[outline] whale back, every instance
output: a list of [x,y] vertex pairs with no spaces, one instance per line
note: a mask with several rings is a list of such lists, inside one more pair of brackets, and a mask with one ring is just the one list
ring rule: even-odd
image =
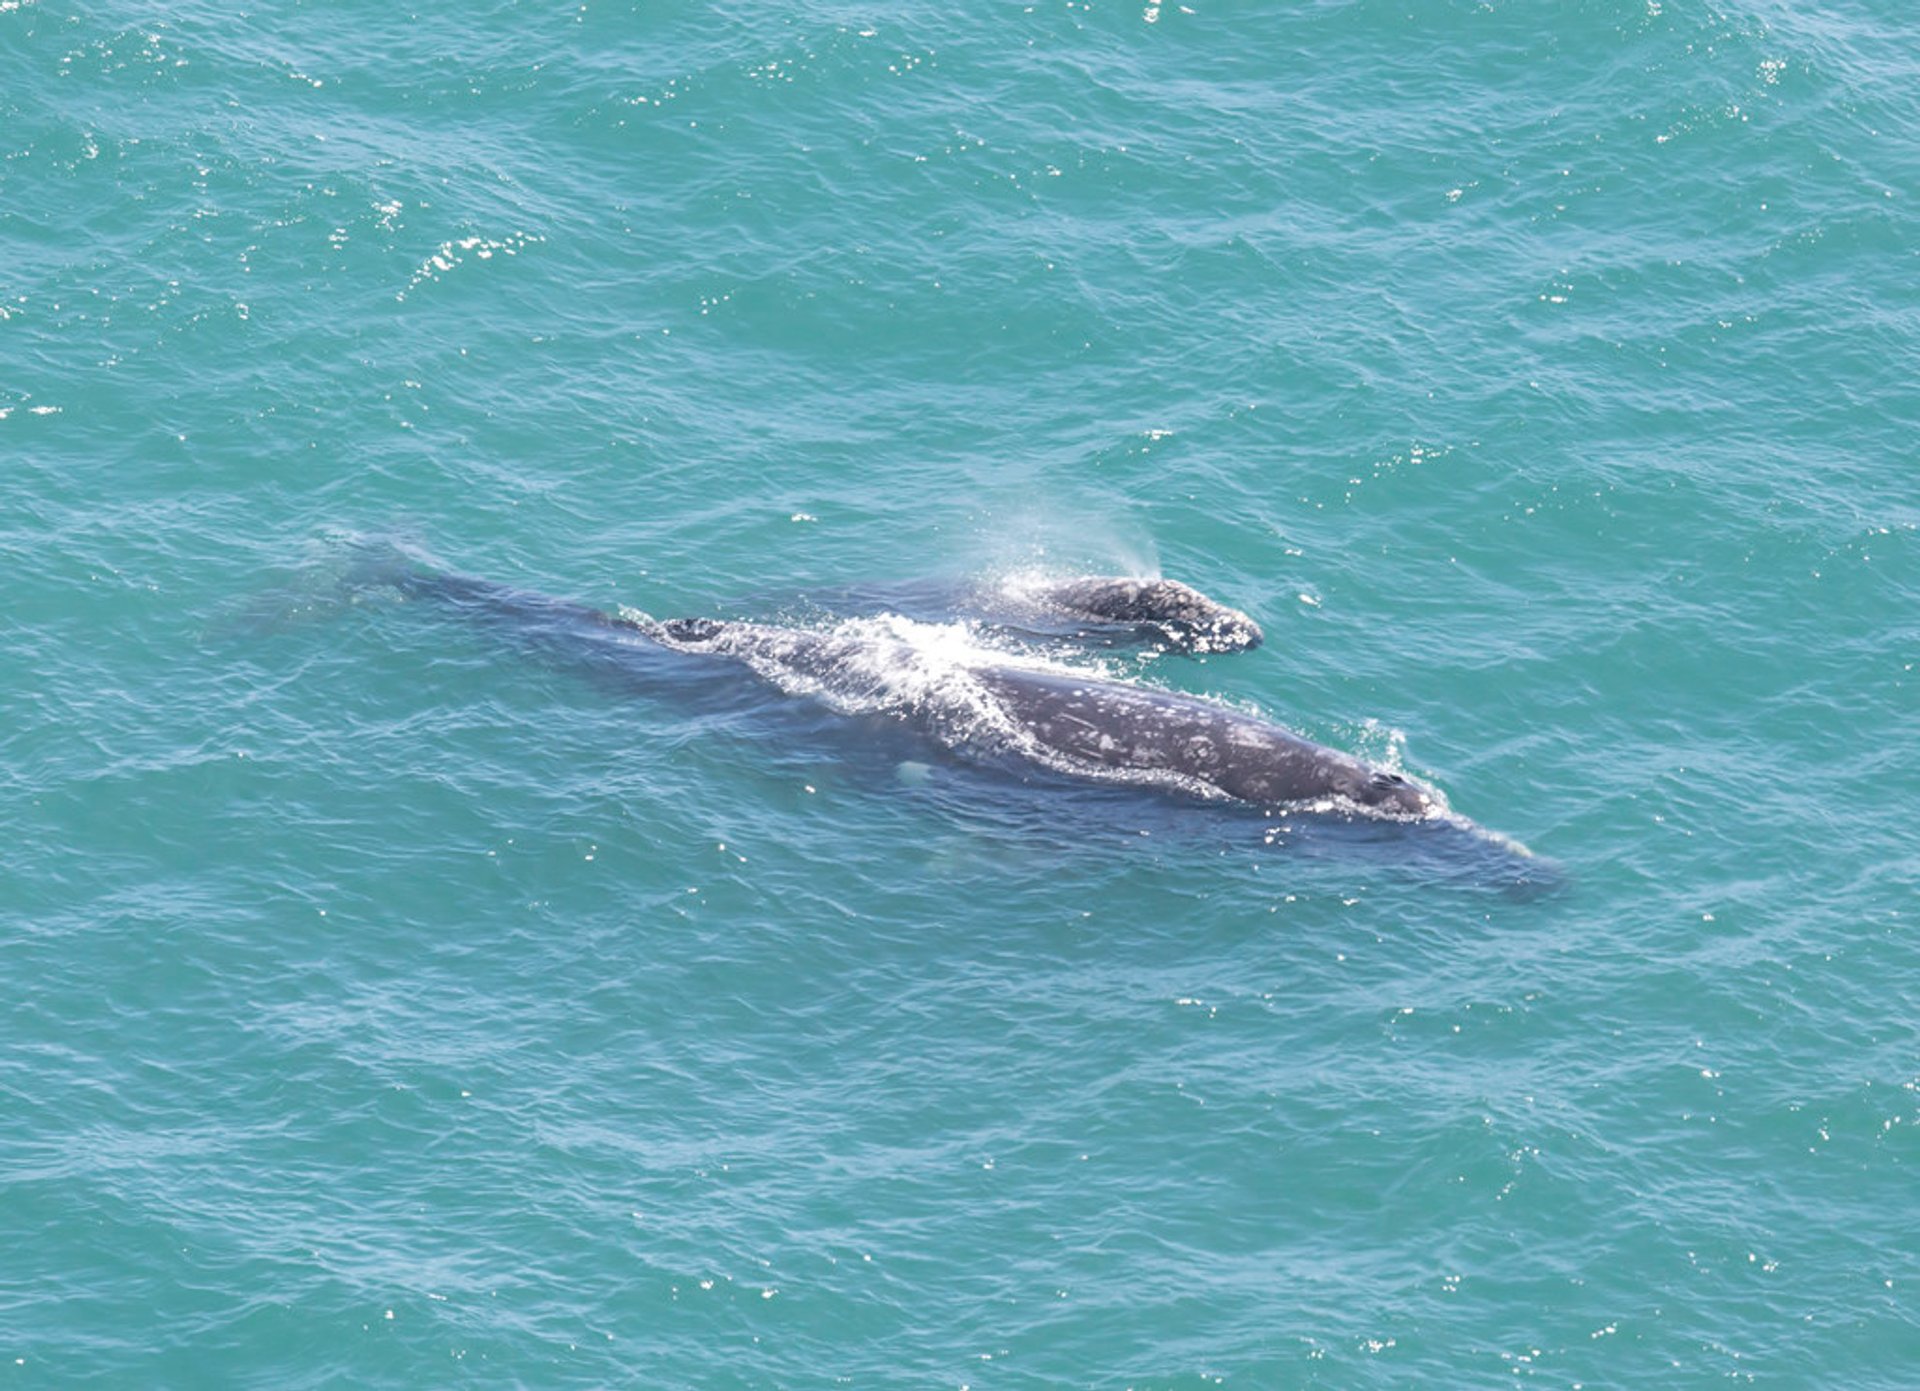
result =
[[857,620],[823,631],[701,619],[668,621],[655,635],[670,646],[729,655],[790,693],[815,696],[847,714],[880,714],[906,720],[958,753],[1012,753],[1062,773],[1099,780],[1153,785],[1203,798],[1228,799],[1257,805],[1316,804],[1411,817],[1429,816],[1436,807],[1429,794],[1401,776],[1301,737],[1272,722],[1210,700],[1050,665],[1020,663],[952,637],[950,630]]
[[1017,667],[989,667],[976,677],[1038,744],[1060,758],[1083,766],[1262,806],[1309,803],[1343,803],[1396,815],[1425,816],[1432,810],[1432,799],[1406,779],[1293,733],[1272,722],[1202,698],[1093,677]]
[[1263,642],[1262,630],[1248,614],[1220,603],[1187,584],[1175,580],[1096,576],[1020,583],[1011,592],[1024,602],[1070,617],[1105,624],[1126,624],[1149,632],[1170,650],[1195,653],[1222,653],[1249,650]]

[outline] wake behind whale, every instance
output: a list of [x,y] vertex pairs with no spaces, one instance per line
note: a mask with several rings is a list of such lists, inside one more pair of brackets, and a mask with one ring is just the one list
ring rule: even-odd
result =
[[801,626],[695,617],[660,620],[628,608],[612,613],[433,568],[396,554],[357,567],[355,583],[383,585],[410,599],[441,602],[471,616],[506,622],[549,645],[572,634],[650,671],[675,661],[748,675],[772,689],[844,716],[879,720],[908,729],[944,753],[978,766],[1026,769],[1083,784],[1148,790],[1173,799],[1251,812],[1388,824],[1464,833],[1520,863],[1533,859],[1525,847],[1453,814],[1439,790],[1216,700],[1165,690],[1063,660],[1032,636],[1113,642],[1127,635],[1172,651],[1223,651],[1253,647],[1261,634],[1250,618],[1174,581],[1075,578],[1050,584],[1029,579],[984,616],[936,623],[883,610]]

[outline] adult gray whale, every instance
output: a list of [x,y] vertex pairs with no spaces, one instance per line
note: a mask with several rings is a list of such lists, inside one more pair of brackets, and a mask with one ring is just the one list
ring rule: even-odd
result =
[[[981,645],[963,627],[918,623],[892,615],[851,619],[818,629],[706,618],[657,619],[631,610],[613,614],[390,557],[367,575],[410,596],[448,601],[468,610],[524,622],[566,620],[625,635],[651,648],[736,662],[787,693],[816,699],[847,715],[880,715],[905,722],[961,756],[1017,758],[1078,779],[1141,785],[1208,800],[1410,820],[1442,817],[1446,806],[1435,792],[1395,773],[1213,700],[1133,683],[1028,654]],[[1251,620],[1183,585],[1164,581],[1074,580],[1041,597],[1060,608],[1169,631],[1185,624],[1244,646],[1259,636]]]
[[1261,806],[1308,806],[1319,810],[1418,819],[1441,813],[1439,798],[1408,779],[1214,701],[981,648],[944,651],[914,641],[913,627],[868,620],[817,630],[698,618],[657,621],[637,615],[615,619],[672,650],[725,655],[780,686],[853,712],[884,712],[912,720],[954,750],[1022,756],[1053,771],[1103,781],[1150,785],[1176,792]]
[[[500,625],[534,650],[588,663],[621,678],[724,702],[749,691],[731,678],[744,668],[770,687],[834,713],[912,731],[966,760],[991,766],[1023,766],[1097,784],[1135,786],[1271,817],[1307,811],[1337,822],[1409,823],[1405,850],[1415,856],[1446,846],[1483,846],[1500,859],[1485,863],[1471,850],[1461,867],[1523,897],[1553,891],[1565,882],[1558,868],[1515,841],[1452,812],[1438,791],[1221,702],[1124,680],[1055,659],[1020,644],[1061,637],[1028,628],[917,620],[886,610],[799,626],[705,618],[658,619],[626,609],[614,613],[433,568],[390,548],[363,551],[342,580],[347,588],[387,588],[404,598],[443,603],[473,618]],[[1169,629],[1152,610],[1152,594],[1171,594],[1184,611],[1194,612],[1187,588],[1157,589],[1158,581],[1070,581],[1119,587],[1109,591],[1143,640],[1162,641]]]

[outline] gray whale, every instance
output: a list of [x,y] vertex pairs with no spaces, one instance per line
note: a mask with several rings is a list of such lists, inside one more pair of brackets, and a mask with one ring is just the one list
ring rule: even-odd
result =
[[980,649],[947,666],[931,666],[912,643],[872,624],[847,625],[823,631],[697,618],[665,621],[634,617],[618,620],[672,650],[725,655],[780,685],[853,710],[877,710],[914,720],[950,748],[1018,754],[1057,772],[1107,781],[1130,782],[1264,807],[1308,805],[1327,810],[1423,819],[1442,810],[1438,798],[1409,779],[1212,700]]
[[[1460,822],[1437,793],[1401,775],[1217,701],[1136,683],[952,637],[956,626],[919,624],[896,616],[857,618],[818,628],[705,618],[656,619],[633,611],[614,613],[431,568],[396,554],[365,564],[355,580],[389,586],[407,597],[436,600],[552,638],[569,624],[654,653],[676,653],[741,666],[785,692],[818,700],[844,715],[879,715],[907,724],[960,756],[1013,757],[1074,778],[1150,787],[1177,794],[1262,808],[1303,808],[1337,815]],[[1229,646],[1259,641],[1251,620],[1173,581],[1065,581],[1061,595],[1044,597],[1058,608],[1179,633]],[[1155,597],[1167,599],[1169,613],[1155,611]]]
[[1005,591],[1010,598],[1068,618],[1087,620],[1098,624],[1127,625],[1170,650],[1192,653],[1224,653],[1254,649],[1264,640],[1260,628],[1249,615],[1225,605],[1179,581],[1161,578],[1075,577],[1018,584]]
[[1253,618],[1175,579],[1015,574],[991,580],[936,578],[882,585],[854,585],[802,592],[798,597],[808,606],[832,614],[896,615],[945,621],[960,613],[1013,641],[1103,647],[1143,645],[1164,651],[1191,654],[1220,654],[1255,649],[1264,638]]

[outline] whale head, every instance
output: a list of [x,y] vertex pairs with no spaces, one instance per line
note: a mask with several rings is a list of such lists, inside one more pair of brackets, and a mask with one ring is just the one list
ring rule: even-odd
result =
[[1169,650],[1190,653],[1223,653],[1248,650],[1262,644],[1262,631],[1249,615],[1218,602],[1177,580],[1112,577],[1086,577],[1038,584],[1021,590],[1026,598],[1068,615],[1104,622],[1136,624],[1154,632]]
[[1341,789],[1342,795],[1357,804],[1389,815],[1422,818],[1429,816],[1437,809],[1434,796],[1402,775],[1380,769],[1364,768]]
[[676,618],[665,621],[661,626],[665,635],[676,643],[690,645],[711,643],[721,634],[725,625],[718,620],[697,617],[693,618]]

